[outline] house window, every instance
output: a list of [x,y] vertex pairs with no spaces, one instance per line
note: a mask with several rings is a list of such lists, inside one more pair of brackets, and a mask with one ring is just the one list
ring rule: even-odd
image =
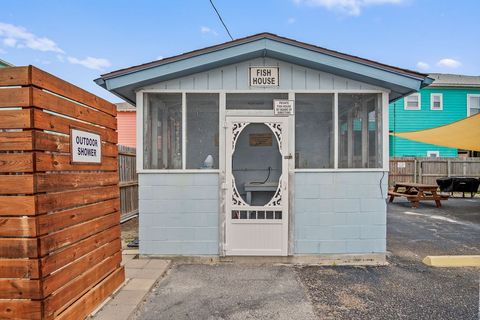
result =
[[475,115],[476,114],[480,113],[480,94],[468,94],[467,97],[467,116]]
[[334,111],[334,98],[333,94],[296,94],[295,97],[295,158],[295,167],[303,169],[308,168],[334,168],[334,123],[333,119]]
[[439,151],[427,151],[427,157],[430,157],[435,158],[440,156]]
[[144,146],[144,169],[182,169],[182,93],[176,93],[161,94],[157,93],[150,93],[145,95],[144,106],[143,132]]
[[338,168],[382,168],[382,126],[381,95],[377,94],[339,94],[338,97],[338,155],[339,159]]
[[421,98],[419,93],[414,93],[404,98],[404,109],[407,110],[420,110],[421,108]]
[[439,93],[432,93],[430,97],[430,106],[431,110],[442,110],[443,108],[443,95]]

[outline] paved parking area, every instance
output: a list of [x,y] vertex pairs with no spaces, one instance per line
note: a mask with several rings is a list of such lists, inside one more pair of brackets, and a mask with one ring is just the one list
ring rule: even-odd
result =
[[479,319],[479,288],[480,268],[434,268],[423,265],[421,261],[426,255],[449,254],[480,254],[480,200],[449,199],[439,211],[433,204],[423,203],[416,209],[412,209],[406,201],[399,200],[388,206],[388,249],[391,253],[388,267],[341,267],[291,266],[199,265],[179,265],[174,267],[149,295],[145,304],[136,314],[136,319],[436,319]]

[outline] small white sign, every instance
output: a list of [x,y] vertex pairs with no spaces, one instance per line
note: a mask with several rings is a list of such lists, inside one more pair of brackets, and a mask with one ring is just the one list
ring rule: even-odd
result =
[[404,162],[397,162],[397,168],[406,168],[406,163]]
[[278,116],[286,116],[293,115],[294,113],[294,100],[275,99],[273,102],[274,114]]
[[249,83],[251,87],[266,87],[279,86],[279,67],[249,67]]
[[101,163],[101,139],[100,135],[89,132],[79,130],[75,129],[71,129],[71,157],[72,163]]

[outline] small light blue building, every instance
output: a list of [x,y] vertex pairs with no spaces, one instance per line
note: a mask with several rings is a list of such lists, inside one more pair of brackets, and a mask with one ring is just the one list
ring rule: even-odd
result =
[[229,42],[102,75],[96,83],[137,107],[137,169],[139,174],[140,250],[141,255],[176,256],[277,256],[297,258],[304,256],[340,256],[383,260],[386,252],[386,201],[389,162],[388,139],[388,103],[418,90],[432,82],[427,75],[390,66],[268,33],[262,33]]
[[[451,123],[480,112],[480,76],[471,76],[452,74],[443,74],[435,73],[428,76],[434,79],[433,83],[415,93],[391,103],[389,109],[389,127],[391,132],[404,132],[428,129]],[[390,156],[395,157],[456,157],[460,154],[473,155],[467,150],[461,150],[418,142],[412,140],[390,136]]]

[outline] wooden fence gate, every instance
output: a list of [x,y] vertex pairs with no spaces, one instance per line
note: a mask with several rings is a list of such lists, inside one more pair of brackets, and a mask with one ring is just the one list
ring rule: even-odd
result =
[[122,145],[118,145],[119,159],[119,179],[120,192],[121,222],[127,221],[138,214],[138,205],[139,201],[138,194],[138,175],[136,172],[136,148]]
[[[34,67],[0,68],[0,149],[0,319],[83,319],[124,281],[124,270],[121,266],[120,217],[117,157],[116,109],[114,105],[75,86]],[[101,135],[101,164],[72,163],[71,158],[70,133],[72,127]]]

